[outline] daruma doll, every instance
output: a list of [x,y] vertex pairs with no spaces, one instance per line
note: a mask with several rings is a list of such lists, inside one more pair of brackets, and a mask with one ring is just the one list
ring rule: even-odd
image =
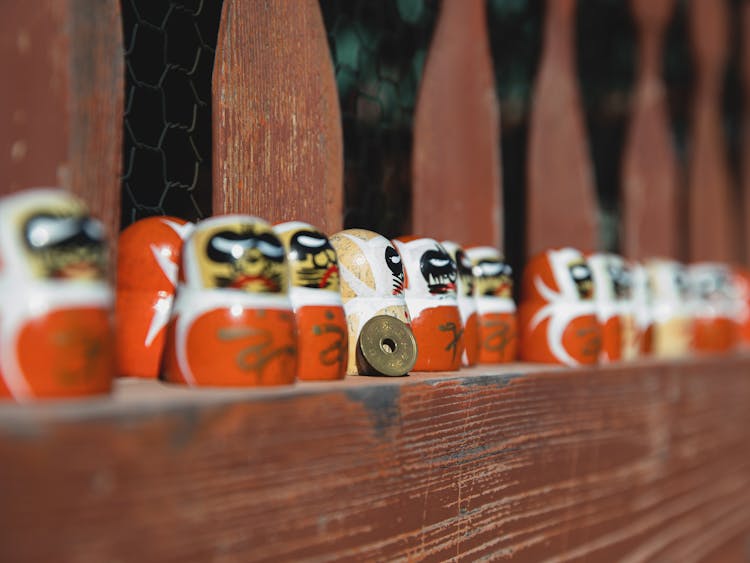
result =
[[85,205],[67,192],[57,189],[33,189],[0,199],[0,395],[22,401],[44,398],[92,395],[109,392],[115,371],[113,334],[111,324],[112,292],[106,280],[106,248],[101,224],[90,216]]
[[463,352],[463,331],[456,294],[457,266],[446,250],[435,239],[414,237],[404,237],[392,241],[403,260],[405,275],[405,299],[418,349],[418,355],[414,371],[446,371],[459,369]]
[[275,226],[274,230],[284,245],[289,265],[289,293],[295,315],[297,330],[297,379],[302,380],[335,380],[345,377],[348,348],[348,336],[345,316],[340,295],[340,286],[337,256],[327,237],[313,226],[303,222],[287,222]]
[[172,311],[183,244],[193,227],[192,223],[173,217],[151,217],[134,222],[120,234],[118,246],[115,311],[116,315],[116,342],[117,370],[119,375],[146,378],[157,378],[161,365],[167,327]]
[[167,381],[195,386],[252,386],[288,384],[294,382],[296,370],[296,341],[294,317],[288,295],[288,268],[284,247],[268,223],[255,217],[240,215],[226,215],[205,220],[199,223],[184,244],[179,284],[171,321],[168,327],[163,376]]
[[517,357],[518,341],[516,307],[512,294],[513,290],[512,269],[504,260],[500,252],[491,246],[467,248],[467,255],[471,262],[475,279],[474,292],[478,315],[479,353],[478,359],[480,364],[502,363],[514,361]]
[[693,300],[693,346],[695,351],[702,353],[722,353],[733,349],[738,342],[737,303],[733,293],[732,277],[730,269],[727,265],[716,263],[698,263],[690,266],[689,271],[691,283]]
[[478,362],[479,350],[479,326],[476,300],[474,296],[475,286],[475,279],[471,262],[463,248],[453,241],[442,241],[442,245],[454,261],[457,267],[456,290],[459,311],[464,329],[463,337],[464,351],[462,358],[462,365],[471,366]]
[[368,375],[399,376],[407,374],[413,368],[417,358],[417,347],[411,327],[411,322],[404,298],[404,272],[401,257],[390,241],[381,235],[364,229],[348,229],[330,236],[330,242],[337,254],[341,279],[341,295],[346,316],[349,343],[346,372],[350,375]]
[[572,248],[563,248],[544,252],[531,259],[523,272],[519,310],[520,340],[520,355],[523,360],[535,362],[563,364],[572,366],[597,364],[601,349],[601,329],[597,319],[594,299],[594,285],[590,268],[581,252]]
[[655,357],[666,358],[676,358],[688,356],[692,350],[693,330],[693,322],[691,310],[691,300],[690,281],[686,268],[677,261],[663,259],[653,259],[645,263],[652,295],[652,313],[653,317],[652,334],[652,352]]

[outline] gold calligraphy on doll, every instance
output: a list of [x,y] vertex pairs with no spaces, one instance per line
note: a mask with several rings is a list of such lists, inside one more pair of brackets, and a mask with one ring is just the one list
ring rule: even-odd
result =
[[273,335],[270,330],[248,327],[228,327],[217,330],[217,336],[220,341],[231,342],[246,339],[255,341],[241,349],[234,359],[240,370],[262,373],[264,369],[273,359],[283,356],[295,356],[296,348],[292,345],[275,347]]
[[456,355],[459,351],[459,344],[463,335],[464,330],[453,322],[448,322],[437,327],[442,332],[447,332],[451,333],[451,339],[445,347],[444,351],[451,351],[453,360],[455,361]]
[[[319,356],[321,364],[326,366],[337,365],[342,365],[346,358],[347,348],[345,341],[346,335],[341,326],[333,323],[323,323],[325,324],[314,325],[312,329],[313,334],[317,336],[327,335],[334,335],[335,337],[331,344],[320,351]],[[334,320],[335,316],[331,311],[325,311],[325,318],[330,321]]]
[[517,338],[517,333],[507,321],[487,320],[482,322],[482,326],[485,330],[487,334],[481,345],[486,351],[505,353],[505,349],[511,342]]

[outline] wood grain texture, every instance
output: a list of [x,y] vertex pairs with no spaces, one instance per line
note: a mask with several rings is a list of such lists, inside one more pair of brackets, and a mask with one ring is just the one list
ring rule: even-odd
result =
[[5,405],[0,410],[0,559],[7,561],[399,561],[553,560],[626,561],[743,561],[750,538],[750,356],[671,363],[645,363],[584,370],[515,365],[395,379],[351,378],[334,384],[304,384],[280,390],[190,390],[161,387],[155,382],[120,381],[116,400],[22,408]]
[[639,58],[637,81],[633,98],[631,115],[623,157],[622,198],[622,253],[629,258],[639,260],[659,256],[676,259],[680,257],[684,232],[681,228],[682,210],[679,188],[679,171],[669,118],[665,86],[662,77],[662,65],[664,34],[674,11],[675,0],[631,0],[631,6],[638,30]]
[[309,222],[328,234],[341,230],[343,184],[342,135],[338,97],[327,41],[318,3],[314,0],[224,0],[213,74],[213,213],[250,213],[274,222],[297,220]]
[[722,124],[721,101],[723,82],[729,51],[729,6],[725,0],[689,0],[689,26],[695,66],[695,81],[692,106],[691,125],[691,141],[688,170],[689,196],[688,230],[689,240],[689,258],[694,261],[712,260],[730,262],[739,258],[738,248],[739,234],[738,219],[740,206],[735,197],[728,161],[727,146]]
[[120,182],[124,85],[124,65],[119,0],[41,0],[37,2],[19,2],[3,0],[0,5],[0,72],[4,78],[0,85],[0,195],[35,186],[61,186],[72,190],[88,202],[94,215],[103,220],[111,241],[119,230]]
[[500,157],[499,106],[495,90],[494,74],[489,45],[485,0],[444,0],[426,62],[414,118],[412,222],[414,232],[441,240],[456,240],[467,246],[486,245],[502,248],[502,197]]
[[527,257],[547,249],[568,245],[578,248],[585,252],[597,249],[597,205],[592,166],[588,150],[581,98],[577,82],[574,43],[575,15],[576,0],[547,0],[542,55],[533,90],[530,123],[527,165]]

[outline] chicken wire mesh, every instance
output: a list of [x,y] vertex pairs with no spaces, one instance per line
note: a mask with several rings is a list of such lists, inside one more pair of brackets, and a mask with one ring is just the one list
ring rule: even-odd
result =
[[222,3],[218,0],[121,0],[126,66],[126,95],[125,100],[121,221],[123,227],[142,217],[167,214],[194,220],[211,214],[211,78]]

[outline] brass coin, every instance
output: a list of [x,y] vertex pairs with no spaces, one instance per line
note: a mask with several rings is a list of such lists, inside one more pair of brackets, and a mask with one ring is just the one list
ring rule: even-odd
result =
[[410,327],[400,320],[394,317],[383,315],[379,315],[370,319],[361,329],[358,345],[363,358],[374,375],[399,376],[407,374],[413,367],[417,358],[417,345]]

